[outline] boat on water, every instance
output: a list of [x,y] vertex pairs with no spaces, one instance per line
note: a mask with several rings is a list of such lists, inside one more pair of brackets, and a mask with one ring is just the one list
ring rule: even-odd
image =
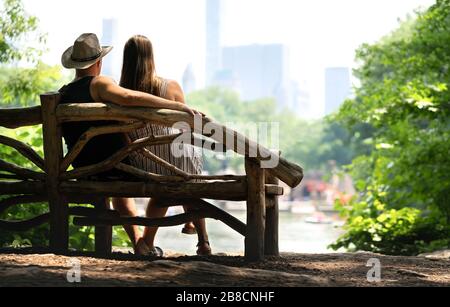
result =
[[317,216],[313,216],[311,217],[305,218],[305,222],[311,224],[333,224],[333,220],[329,218],[322,218]]

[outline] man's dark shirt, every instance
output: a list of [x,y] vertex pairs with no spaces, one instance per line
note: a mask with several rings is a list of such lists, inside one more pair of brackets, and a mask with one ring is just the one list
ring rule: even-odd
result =
[[[123,134],[111,134],[107,135],[96,136],[88,142],[72,165],[75,168],[92,165],[102,162],[127,145],[126,139]],[[60,89],[61,99],[59,104],[82,103],[91,103],[95,100],[91,97],[90,90],[90,86],[94,77],[90,76],[79,79],[69,84]],[[64,139],[69,151],[73,148],[81,136],[91,128],[118,124],[118,122],[112,121],[92,121],[88,122],[82,122],[64,123],[62,127]],[[117,170],[112,170],[101,174],[99,177],[119,177],[124,174]],[[129,163],[126,159],[123,163]]]

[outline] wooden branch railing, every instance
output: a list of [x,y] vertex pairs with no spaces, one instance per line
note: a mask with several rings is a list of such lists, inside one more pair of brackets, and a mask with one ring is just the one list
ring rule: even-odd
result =
[[147,148],[143,148],[140,152],[143,156],[158,164],[164,168],[172,172],[176,175],[182,177],[185,181],[189,180],[190,174],[182,170],[154,154],[149,150]]
[[206,211],[197,211],[163,218],[159,218],[151,219],[139,217],[127,217],[105,218],[92,217],[74,218],[74,225],[79,226],[112,226],[133,225],[151,227],[169,227],[181,225],[195,220],[206,218],[214,218]]
[[20,232],[29,230],[36,227],[40,226],[46,223],[50,220],[50,213],[46,213],[30,219],[22,221],[8,221],[0,220],[0,228],[9,231],[16,231]]
[[32,204],[46,202],[48,199],[48,197],[44,195],[21,195],[19,196],[15,196],[0,200],[0,214],[1,214],[10,208],[16,205],[27,204]]
[[[9,231],[15,231],[20,232],[27,231],[33,228],[40,226],[49,222],[51,217],[50,213],[46,213],[27,220],[19,221],[10,221],[0,220],[0,228]],[[119,217],[117,212],[111,210],[103,213],[99,217],[98,211],[92,208],[80,207],[72,207],[68,209],[69,215],[74,216],[82,216],[86,218],[91,218],[112,219],[116,219]]]
[[42,124],[42,114],[40,105],[35,107],[25,108],[20,108],[0,109],[0,127],[4,127],[6,128],[13,129],[30,126],[38,125]]
[[83,217],[74,219],[74,224],[78,226],[100,226],[111,225],[115,226],[128,225],[134,225],[150,227],[169,227],[181,225],[196,220],[206,218],[210,218],[222,221],[224,223],[245,237],[247,233],[247,228],[245,224],[229,214],[219,209],[213,205],[205,201],[196,199],[166,199],[160,201],[159,206],[164,207],[178,206],[180,203],[196,208],[196,210],[188,212],[187,213],[165,218],[151,219],[136,217],[106,217],[102,218],[94,217]]
[[45,174],[24,168],[15,164],[4,161],[0,159],[0,169],[1,171],[5,171],[16,175],[22,179],[29,180],[45,180]]
[[2,179],[8,179],[21,180],[24,179],[16,175],[3,173],[0,173],[0,180]]
[[11,147],[15,149],[26,158],[32,162],[42,170],[45,171],[45,163],[43,158],[38,154],[29,146],[17,140],[4,136],[0,135],[0,144],[2,144]]
[[174,136],[167,136],[162,137],[149,137],[141,139],[135,141],[131,144],[121,150],[106,160],[95,165],[78,168],[72,171],[61,174],[61,180],[69,180],[85,178],[96,174],[110,170],[117,166],[121,162],[131,154],[136,151],[148,146],[161,145],[167,144],[173,141]]
[[4,182],[0,181],[0,195],[19,195],[26,194],[41,195],[42,193],[46,193],[46,187],[44,181],[6,181]]
[[[188,124],[191,128],[193,132],[204,135],[207,134],[214,140],[222,144],[235,144],[232,148],[227,148],[247,157],[254,153],[257,157],[251,157],[261,161],[271,159],[279,162],[276,167],[266,170],[291,187],[296,187],[303,180],[303,169],[299,166],[288,161],[276,153],[272,152],[266,148],[250,140],[244,136],[222,125],[215,123],[210,118],[203,118],[199,127],[195,126],[195,118],[187,113],[171,110],[164,110],[145,108],[128,108],[115,105],[99,103],[91,103],[89,104],[67,104],[58,106],[56,113],[59,123],[70,122],[77,122],[91,120],[111,120],[127,122],[131,119],[142,121],[155,123],[171,127],[177,123],[183,122]],[[208,134],[212,131],[221,132],[220,134]]]
[[212,216],[210,217],[221,221],[245,237],[247,234],[247,226],[242,222],[233,216],[211,204],[201,199],[184,199],[180,200],[172,199],[163,199],[159,202],[158,206],[163,207],[170,207],[175,206],[180,203],[195,209],[202,210],[207,212]]
[[124,133],[131,132],[143,127],[145,124],[140,122],[124,125],[120,125],[108,126],[92,128],[82,135],[76,144],[66,156],[61,164],[61,170],[62,172],[66,171],[69,167],[75,160],[80,153],[88,142],[92,140],[94,137],[102,135],[120,133]]
[[237,201],[242,201],[247,199],[247,184],[245,181],[237,182],[209,182],[208,184],[187,182],[177,183],[167,183],[163,184],[157,183],[133,182],[97,182],[94,184],[90,181],[85,182],[81,181],[76,182],[72,181],[63,181],[60,186],[60,192],[66,195],[76,195],[81,193],[95,197],[132,197],[136,198],[157,197],[163,195],[169,196],[175,199],[181,199],[192,198]]
[[182,177],[172,176],[168,176],[156,174],[144,171],[135,167],[126,164],[120,163],[119,164],[115,166],[115,168],[132,175],[136,177],[144,180],[147,181],[163,183],[170,182],[183,182],[186,180]]
[[[196,118],[186,113],[170,110],[162,110],[147,108],[125,107],[101,103],[65,104],[59,105],[59,96],[54,94],[41,95],[41,107],[0,110],[0,126],[13,129],[42,123],[45,159],[39,156],[30,146],[5,136],[0,136],[0,144],[11,147],[46,173],[41,173],[0,159],[0,195],[12,195],[0,201],[0,214],[15,205],[48,202],[51,212],[25,221],[0,221],[0,228],[15,231],[25,230],[51,221],[50,245],[55,252],[68,250],[68,215],[75,215],[75,225],[96,226],[96,250],[108,253],[111,246],[111,225],[138,225],[156,227],[180,225],[200,218],[213,218],[221,221],[245,237],[246,255],[247,260],[261,260],[264,255],[278,255],[278,205],[277,196],[283,195],[283,188],[279,186],[278,179],[295,188],[303,178],[303,168],[288,161],[276,153],[250,140],[241,134],[215,122],[208,118]],[[187,144],[222,153],[231,150],[245,157],[246,175],[240,176],[227,175],[209,176],[188,173],[152,153],[147,147],[170,144]],[[95,142],[96,137],[107,134],[128,133],[143,127],[147,123],[158,124],[171,127],[178,123],[187,123],[193,132],[185,132],[172,135],[143,138],[135,141],[100,163],[68,171],[88,142]],[[110,197],[141,198],[170,197],[159,204],[166,207],[183,205],[191,208],[187,213],[168,218],[156,219],[121,217],[117,212],[108,210],[110,205],[104,200]],[[76,144],[64,158],[61,127],[64,122],[117,121],[123,124],[92,128],[82,135]],[[247,225],[229,214],[202,199],[247,202]],[[123,163],[132,153],[139,153],[173,174],[169,176],[150,173]],[[94,182],[88,178],[115,168],[142,180],[122,182]],[[96,208],[69,207],[69,203],[92,203]],[[264,169],[268,160],[274,161],[273,167]]]

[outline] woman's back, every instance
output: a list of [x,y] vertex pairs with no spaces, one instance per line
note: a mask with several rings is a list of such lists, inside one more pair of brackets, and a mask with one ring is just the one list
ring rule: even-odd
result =
[[[154,154],[175,166],[191,174],[201,174],[203,167],[202,154],[195,148],[188,145],[184,146],[182,156],[175,155],[171,144],[165,144],[167,145],[150,146],[146,148]],[[162,136],[173,135],[179,133],[179,130],[156,124],[147,124],[145,127],[129,133],[129,138],[133,141],[151,136]],[[176,174],[156,163],[152,160],[141,154],[133,154],[131,157],[131,164],[136,167],[152,173],[163,175],[174,175]],[[161,96],[159,96],[173,101],[179,93],[179,86],[176,82],[161,78],[159,79],[160,88],[158,90]]]

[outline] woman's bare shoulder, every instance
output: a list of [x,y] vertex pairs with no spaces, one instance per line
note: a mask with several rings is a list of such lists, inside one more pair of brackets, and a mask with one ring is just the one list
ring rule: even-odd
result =
[[173,80],[166,80],[167,84],[167,87],[168,91],[173,92],[180,92],[182,93],[183,91],[181,86],[177,81]]
[[176,100],[176,101],[180,101],[180,99],[184,100],[184,95],[183,90],[181,86],[177,81],[173,80],[166,80],[167,84],[167,89],[166,96],[168,96],[167,99]]

